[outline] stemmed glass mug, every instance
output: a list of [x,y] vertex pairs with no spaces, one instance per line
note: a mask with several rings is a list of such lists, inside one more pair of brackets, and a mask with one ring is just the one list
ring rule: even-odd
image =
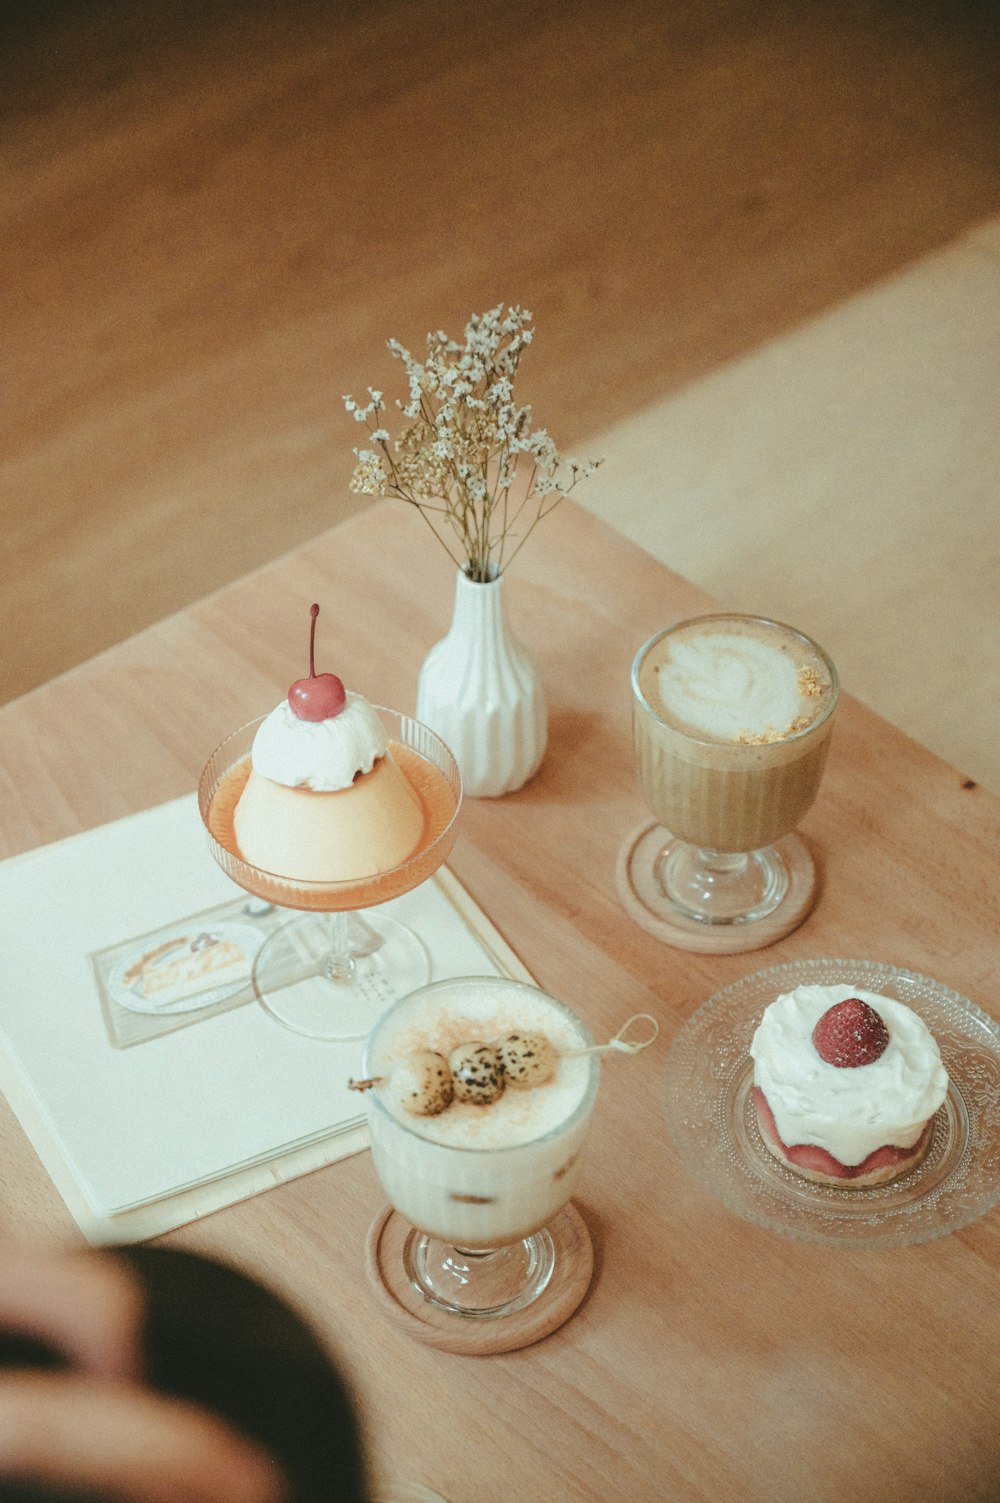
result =
[[501,1026],[541,1032],[564,1054],[555,1086],[518,1090],[508,1087],[497,1105],[451,1107],[435,1116],[412,1115],[395,1107],[380,1088],[368,1089],[365,1096],[374,1165],[399,1227],[391,1241],[399,1259],[388,1275],[417,1292],[419,1298],[456,1319],[491,1320],[523,1310],[560,1281],[574,1277],[575,1240],[561,1224],[581,1170],[581,1154],[598,1088],[600,1063],[589,1029],[568,1007],[529,984],[500,977],[464,977],[435,982],[402,999],[383,1015],[366,1042],[361,1068],[369,1078],[386,1077],[409,1049],[427,1047],[442,1051]]
[[761,617],[720,613],[685,620],[655,634],[636,653],[631,672],[635,766],[641,790],[655,820],[631,837],[619,858],[618,887],[624,906],[638,922],[673,946],[709,952],[741,952],[767,945],[795,927],[808,913],[815,894],[815,870],[810,851],[794,829],[818,795],[840,690],[836,669],[824,650],[798,629]]
[[333,1041],[364,1038],[375,1019],[392,1001],[430,979],[430,955],[419,935],[381,906],[428,880],[448,857],[457,835],[463,785],[457,764],[447,745],[423,723],[387,707],[373,706],[386,730],[390,752],[404,768],[424,810],[424,831],[416,851],[390,870],[356,880],[334,881],[296,880],[260,869],[240,856],[232,828],[233,810],[249,774],[251,747],[264,716],[247,723],[224,740],[211,755],[201,775],[198,792],[199,807],[214,858],[230,878],[263,903],[299,912],[275,929],[257,952],[252,979],[258,1000],[279,1023],[305,1036]]

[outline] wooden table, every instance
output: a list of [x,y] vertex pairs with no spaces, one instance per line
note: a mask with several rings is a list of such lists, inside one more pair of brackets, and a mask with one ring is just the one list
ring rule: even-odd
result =
[[[448,1356],[413,1342],[379,1319],[365,1289],[364,1237],[384,1198],[365,1153],[171,1234],[167,1242],[220,1255],[268,1279],[306,1309],[335,1347],[360,1397],[376,1470],[423,1480],[455,1503],[477,1500],[868,1500],[890,1503],[993,1498],[1000,1467],[995,1395],[1000,1388],[1000,1211],[942,1239],[896,1250],[842,1250],[781,1237],[735,1217],[683,1168],[665,1128],[659,1086],[669,1045],[685,1019],[725,983],[782,959],[863,956],[931,974],[996,1014],[998,802],[848,697],[843,704],[822,794],[802,826],[823,876],[819,907],[798,932],[766,951],[717,959],[667,949],[624,917],[613,887],[617,850],[644,814],[631,769],[628,673],[634,650],[657,626],[712,602],[606,527],[567,502],[535,535],[510,577],[511,623],[536,652],[548,690],[552,737],[541,773],[516,796],[468,802],[451,866],[544,988],[569,1001],[605,1037],[635,1010],[657,1014],[662,1038],[647,1054],[606,1067],[578,1203],[592,1233],[598,1269],[587,1303],[565,1327],[531,1349],[486,1359]],[[324,603],[324,655],[363,694],[412,709],[418,663],[451,614],[451,567],[413,515],[383,504],[0,711],[0,840],[9,855],[191,790],[207,753],[229,729],[272,705],[300,670],[308,601]],[[13,1116],[3,1107],[0,1211],[7,1234],[48,1244],[75,1241],[75,1230]]]

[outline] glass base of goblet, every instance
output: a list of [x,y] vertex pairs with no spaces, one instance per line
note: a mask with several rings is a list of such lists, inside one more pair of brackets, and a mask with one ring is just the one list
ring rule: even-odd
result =
[[785,864],[776,849],[769,847],[746,853],[725,853],[700,849],[680,840],[670,840],[662,847],[653,875],[664,900],[684,917],[705,924],[754,924],[764,919],[774,912],[787,894],[789,878]]
[[[546,1337],[568,1320],[580,1307],[590,1286],[594,1269],[594,1251],[586,1224],[574,1203],[569,1201],[538,1234],[545,1244],[540,1257],[522,1246],[533,1238],[516,1241],[510,1259],[476,1253],[473,1257],[417,1231],[400,1213],[387,1206],[373,1221],[367,1238],[366,1260],[369,1285],[384,1316],[399,1329],[423,1343],[460,1355],[488,1355],[520,1349]],[[421,1287],[425,1271],[429,1271],[430,1292]]]
[[544,1229],[516,1242],[493,1249],[462,1249],[413,1229],[402,1248],[405,1272],[416,1292],[439,1308],[457,1316],[484,1319],[509,1316],[526,1307],[541,1295],[551,1279],[555,1264],[555,1249],[551,1235]]
[[703,851],[677,839],[655,821],[634,833],[621,849],[616,876],[619,895],[627,912],[639,925],[674,947],[707,953],[742,953],[767,946],[795,929],[807,917],[815,899],[816,875],[812,857],[802,838],[794,832],[761,850],[737,855]]
[[363,1039],[383,1012],[400,997],[429,981],[431,969],[429,954],[418,935],[390,915],[375,909],[343,914],[305,913],[294,917],[274,931],[258,952],[254,967],[253,980],[257,998],[268,1013],[283,1026],[302,1035],[331,1042]]

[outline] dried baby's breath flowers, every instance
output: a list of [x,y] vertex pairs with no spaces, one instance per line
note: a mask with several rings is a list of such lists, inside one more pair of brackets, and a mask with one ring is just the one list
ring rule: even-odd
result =
[[383,394],[369,387],[367,405],[344,396],[346,410],[368,426],[370,447],[358,448],[350,490],[361,494],[394,497],[415,506],[454,561],[474,581],[485,582],[500,576],[536,526],[579,481],[592,475],[600,460],[581,464],[563,457],[545,429],[531,430],[531,407],[515,405],[513,386],[521,355],[534,336],[529,311],[501,305],[469,319],[461,345],[440,331],[427,335],[427,355],[422,365],[397,340],[388,340],[389,351],[404,364],[409,388],[409,401],[396,403],[408,422],[394,441],[382,423]]

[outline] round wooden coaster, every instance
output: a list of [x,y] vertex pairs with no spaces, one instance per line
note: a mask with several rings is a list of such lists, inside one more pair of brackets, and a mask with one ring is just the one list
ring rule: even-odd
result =
[[776,910],[762,919],[744,924],[708,924],[676,914],[661,913],[663,899],[652,870],[652,861],[665,840],[663,828],[655,822],[643,825],[627,839],[619,854],[615,876],[620,901],[630,917],[648,932],[673,947],[702,953],[727,954],[748,952],[768,946],[797,928],[809,914],[815,900],[816,880],[814,861],[804,841],[794,832],[773,843],[786,865],[789,881],[788,890]]
[[412,1287],[403,1268],[402,1247],[413,1227],[389,1206],[383,1209],[371,1224],[366,1243],[366,1270],[372,1291],[383,1315],[411,1337],[444,1351],[464,1355],[487,1355],[516,1350],[543,1339],[567,1321],[579,1307],[588,1290],[593,1275],[593,1249],[589,1232],[578,1210],[570,1202],[547,1227],[555,1247],[556,1265],[548,1285],[532,1304],[506,1317],[480,1318],[453,1315],[429,1303]]

